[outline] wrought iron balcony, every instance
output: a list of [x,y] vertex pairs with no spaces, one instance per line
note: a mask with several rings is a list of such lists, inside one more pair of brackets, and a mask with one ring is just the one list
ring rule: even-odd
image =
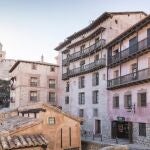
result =
[[72,54],[67,58],[62,61],[62,65],[66,65],[70,62],[76,61],[77,60],[81,58],[83,58],[96,52],[100,51],[103,46],[105,46],[106,40],[102,39],[92,45],[82,50],[83,51],[76,52]]
[[81,67],[76,68],[68,71],[68,73],[64,73],[62,76],[62,79],[65,80],[70,78],[71,77],[72,77],[83,74],[91,72],[97,70],[106,66],[106,59],[104,58],[103,58],[99,59],[99,60],[83,66]]
[[124,62],[129,60],[138,55],[140,55],[150,50],[147,48],[150,48],[150,37],[149,37],[147,38],[146,38],[131,46],[124,50],[123,50],[115,55],[111,57],[108,58],[108,66],[115,66],[122,62]]
[[136,72],[132,73],[122,76],[119,77],[111,80],[108,80],[108,84],[107,87],[110,91],[111,90],[127,86],[138,85],[136,84],[144,83],[150,81],[150,68],[145,68],[147,69],[140,70]]

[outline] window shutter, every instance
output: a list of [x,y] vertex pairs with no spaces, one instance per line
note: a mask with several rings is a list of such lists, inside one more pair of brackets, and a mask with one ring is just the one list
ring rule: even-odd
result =
[[78,84],[80,85],[78,85],[80,90],[81,86],[81,78],[79,76],[79,79]]
[[124,98],[124,108],[127,108],[127,95],[125,95]]
[[138,103],[137,101],[138,106],[141,106],[141,94],[139,93],[138,92],[137,97]]
[[82,93],[82,104],[85,104],[85,95],[86,94]]
[[95,74],[93,74],[92,77],[92,85],[95,86]]
[[113,97],[113,108],[115,108],[115,97]]
[[79,102],[80,105],[81,103],[81,98],[80,94],[81,96],[80,92],[78,96]]

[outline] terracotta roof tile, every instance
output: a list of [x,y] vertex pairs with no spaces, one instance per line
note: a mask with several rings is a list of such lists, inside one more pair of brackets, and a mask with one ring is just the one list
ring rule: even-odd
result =
[[32,135],[26,135],[14,136],[10,136],[4,137],[3,135],[0,139],[0,142],[3,150],[7,150],[19,148],[37,147],[38,146],[45,146],[49,143],[48,142],[44,136],[40,134],[36,134]]

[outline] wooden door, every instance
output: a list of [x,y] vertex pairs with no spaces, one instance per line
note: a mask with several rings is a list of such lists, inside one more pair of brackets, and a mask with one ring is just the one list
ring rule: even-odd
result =
[[95,120],[95,134],[100,134],[101,132],[101,120]]

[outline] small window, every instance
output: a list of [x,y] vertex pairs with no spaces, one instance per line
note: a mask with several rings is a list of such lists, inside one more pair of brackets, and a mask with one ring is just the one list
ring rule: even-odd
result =
[[119,96],[115,96],[114,98],[113,96],[113,108],[119,108]]
[[50,70],[51,72],[55,72],[55,66],[50,66]]
[[38,78],[36,77],[31,77],[30,80],[30,86],[33,87],[37,87],[38,85]]
[[98,94],[99,96],[98,92],[100,91],[97,90],[95,91],[93,91],[93,99],[92,97],[93,101],[93,104],[98,104]]
[[98,109],[96,108],[94,109],[93,110],[93,117],[98,117]]
[[86,77],[82,76],[80,77],[79,78],[79,89],[86,87],[85,86],[85,78]]
[[68,81],[66,84],[66,92],[69,92],[70,85]]
[[99,40],[99,37],[95,38],[95,42],[96,44]]
[[79,104],[81,105],[85,104],[85,94],[86,93],[82,92],[80,93],[79,94]]
[[55,79],[49,79],[49,88],[54,89],[55,89],[55,85],[56,87],[55,83]]
[[53,117],[49,117],[48,120],[48,124],[50,125],[54,125],[55,123],[55,118]]
[[83,52],[81,51],[85,49],[85,44],[80,47],[81,52]]
[[79,109],[79,117],[84,117],[84,109]]
[[114,78],[118,78],[119,76],[119,70],[115,70],[117,71],[114,71]]
[[146,123],[139,123],[139,136],[146,136]]
[[49,92],[49,101],[50,103],[54,103],[55,101],[55,95],[56,97],[55,92]]
[[65,104],[69,104],[69,96],[66,96],[65,99]]
[[37,70],[37,64],[33,63],[32,65],[32,69],[35,70]]
[[94,60],[95,62],[99,60],[99,54],[98,54],[94,56]]
[[125,108],[131,108],[132,106],[132,99],[131,95],[125,95],[124,99],[125,97],[124,104]]
[[95,73],[93,73],[92,76],[92,85],[95,86],[99,85],[99,73],[97,72]]
[[117,55],[119,53],[119,49],[117,49],[113,51],[113,55]]
[[103,76],[103,80],[107,79],[106,78],[104,73]]
[[147,99],[146,92],[142,93],[138,93],[138,106],[142,107],[146,107],[147,105]]
[[30,101],[35,102],[37,101],[37,91],[30,91]]
[[115,23],[118,24],[118,20],[115,19]]

